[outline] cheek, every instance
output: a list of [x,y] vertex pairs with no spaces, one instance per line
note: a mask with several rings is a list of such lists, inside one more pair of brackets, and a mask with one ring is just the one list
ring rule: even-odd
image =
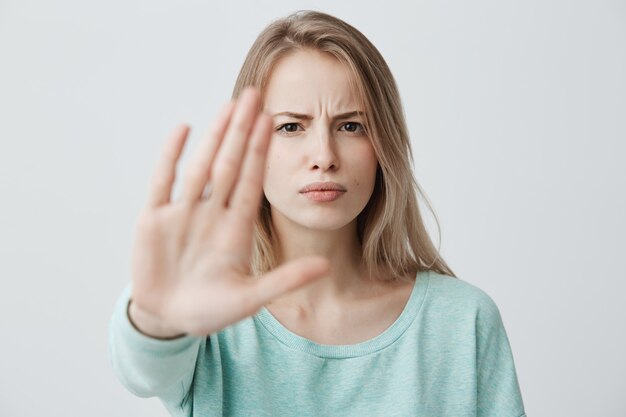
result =
[[357,164],[360,175],[364,178],[369,178],[375,174],[378,164],[378,163],[374,148],[369,143],[368,146],[364,146],[353,153],[354,160]]
[[275,170],[279,165],[280,157],[274,146],[270,146],[266,157],[265,164],[265,178],[269,177]]
[[363,147],[359,149],[352,149],[349,161],[350,163],[347,170],[349,173],[353,187],[360,193],[368,193],[373,190],[376,179],[376,174],[378,163],[374,150],[369,147]]
[[270,187],[275,189],[285,185],[285,178],[291,177],[289,163],[290,165],[290,158],[279,151],[281,149],[271,148],[269,149],[265,163],[264,182],[264,187]]

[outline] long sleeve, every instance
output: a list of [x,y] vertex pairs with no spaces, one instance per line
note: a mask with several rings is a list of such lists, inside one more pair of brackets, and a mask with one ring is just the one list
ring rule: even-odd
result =
[[501,317],[499,310],[493,300],[487,297],[476,317],[477,351],[477,374],[478,378],[477,409],[477,417],[525,417],[525,413],[511,348]]
[[188,398],[193,377],[198,352],[205,339],[200,337],[190,336],[169,340],[163,340],[152,338],[141,333],[133,326],[128,317],[128,305],[131,292],[131,284],[127,285],[116,303],[109,327],[109,350],[110,358],[115,375],[128,390],[139,397],[150,397],[157,396],[164,402],[172,405],[181,407]]
[[158,396],[174,417],[211,416],[313,416],[524,417],[524,409],[508,339],[497,307],[487,294],[469,283],[430,271],[420,271],[417,276],[411,295],[401,314],[391,326],[373,339],[350,345],[319,344],[288,329],[266,308],[205,338],[188,337],[166,341],[153,339],[138,332],[128,320],[127,311],[129,288],[120,298],[111,323],[111,355],[117,376],[130,391],[141,396]]

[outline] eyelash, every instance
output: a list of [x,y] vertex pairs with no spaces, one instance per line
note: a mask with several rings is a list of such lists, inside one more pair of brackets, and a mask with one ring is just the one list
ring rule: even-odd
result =
[[[358,126],[356,131],[352,132],[353,131],[345,131],[349,133],[356,135],[365,134],[365,129],[363,125],[361,123],[357,122],[346,122],[341,125],[344,126],[349,124],[353,124]],[[278,126],[276,130],[277,132],[281,132],[285,126],[295,125],[301,127],[300,123],[296,123],[290,122],[292,123],[286,123]],[[290,132],[284,131],[282,132],[288,134],[286,135],[292,134],[297,132]]]

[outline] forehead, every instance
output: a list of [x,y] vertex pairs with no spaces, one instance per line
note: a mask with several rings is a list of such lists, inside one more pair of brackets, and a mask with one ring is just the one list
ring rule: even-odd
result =
[[341,109],[354,106],[356,102],[350,83],[351,75],[347,67],[337,59],[328,53],[312,50],[294,52],[282,58],[275,64],[266,84],[264,99],[264,106],[273,110],[295,110],[307,107],[323,105]]

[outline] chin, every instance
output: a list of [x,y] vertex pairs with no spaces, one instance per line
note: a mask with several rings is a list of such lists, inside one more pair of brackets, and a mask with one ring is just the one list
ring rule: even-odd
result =
[[355,221],[359,213],[358,210],[337,207],[332,210],[328,210],[328,206],[323,209],[307,208],[301,208],[295,211],[292,205],[289,210],[281,210],[277,206],[272,206],[272,217],[277,221],[277,217],[281,217],[283,222],[285,221],[296,224],[307,229],[329,231],[333,231],[341,229]]
[[343,228],[355,220],[356,216],[352,216],[340,215],[334,216],[327,213],[317,213],[313,214],[311,213],[301,212],[291,216],[287,215],[288,220],[303,227],[314,230],[333,231],[338,230]]

